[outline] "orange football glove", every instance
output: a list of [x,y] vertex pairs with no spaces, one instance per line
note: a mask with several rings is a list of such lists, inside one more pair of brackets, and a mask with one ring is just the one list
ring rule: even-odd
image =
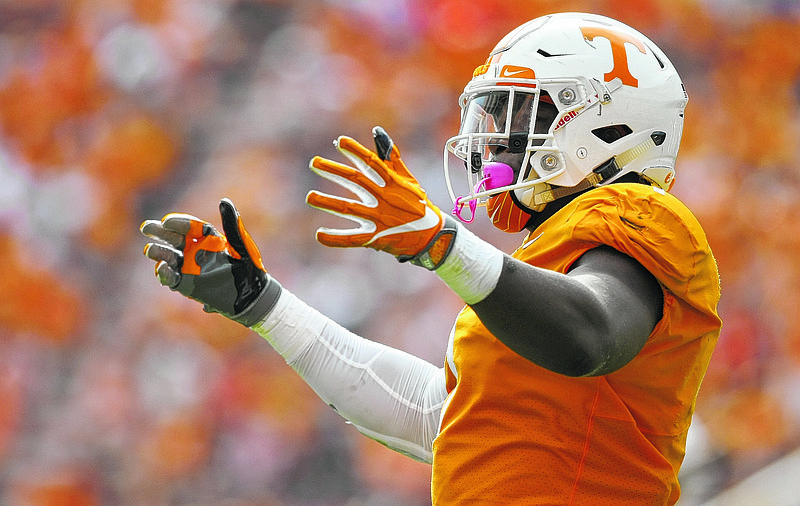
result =
[[317,156],[310,161],[312,171],[352,192],[358,199],[333,196],[314,191],[308,193],[306,200],[310,206],[353,221],[360,226],[350,229],[332,229],[323,227],[317,230],[316,237],[319,242],[329,247],[368,247],[390,253],[402,261],[408,261],[434,270],[445,258],[456,230],[454,220],[446,219],[438,207],[434,205],[401,159],[399,150],[381,127],[372,129],[377,152],[369,150],[351,138],[342,135],[335,143],[336,147],[354,166],[349,166]]
[[156,262],[155,273],[160,282],[171,289],[202,303],[206,312],[217,312],[248,327],[256,323],[267,314],[280,294],[282,288],[265,270],[259,250],[248,233],[236,208],[229,199],[222,199],[219,206],[224,234],[219,233],[210,223],[184,213],[170,213],[161,220],[147,220],[140,227],[141,233],[157,241],[146,244],[144,255]]

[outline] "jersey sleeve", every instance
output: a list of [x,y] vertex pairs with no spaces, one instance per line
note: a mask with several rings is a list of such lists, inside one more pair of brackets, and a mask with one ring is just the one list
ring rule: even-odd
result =
[[571,239],[599,245],[606,244],[634,258],[650,271],[662,285],[674,295],[703,311],[715,308],[719,297],[719,279],[716,263],[704,232],[693,214],[675,197],[657,188],[634,184],[617,184],[592,193],[579,202],[570,218],[574,220]]

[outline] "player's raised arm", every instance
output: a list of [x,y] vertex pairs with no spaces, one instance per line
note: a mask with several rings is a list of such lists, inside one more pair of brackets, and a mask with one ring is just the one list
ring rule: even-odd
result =
[[532,361],[555,372],[573,376],[607,373],[624,365],[640,350],[660,316],[661,292],[656,280],[633,259],[610,249],[586,254],[579,272],[564,274],[538,268],[513,259],[473,234],[433,204],[400,157],[399,150],[383,129],[376,127],[373,132],[375,152],[348,137],[340,137],[335,145],[352,165],[347,165],[315,156],[310,165],[312,171],[342,186],[358,198],[327,195],[311,190],[306,199],[311,206],[351,220],[359,226],[349,229],[318,229],[317,238],[322,244],[335,247],[368,247],[392,254],[402,261],[408,261],[435,271],[466,303],[470,304],[490,331],[513,350]]
[[141,232],[153,240],[145,246],[144,254],[156,262],[155,275],[163,285],[201,303],[206,312],[215,312],[255,330],[270,343],[319,395],[321,399],[368,436],[398,451],[422,461],[431,461],[431,445],[437,431],[440,411],[446,394],[443,370],[419,358],[353,334],[298,299],[267,273],[259,251],[232,202],[224,198],[219,205],[224,235],[208,222],[187,214],[172,213],[159,220],[148,220],[141,225]]

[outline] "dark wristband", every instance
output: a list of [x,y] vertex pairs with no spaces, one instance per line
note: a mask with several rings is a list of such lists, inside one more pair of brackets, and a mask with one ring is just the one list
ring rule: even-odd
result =
[[260,321],[271,311],[278,299],[282,291],[282,286],[272,277],[267,275],[266,280],[267,284],[257,298],[246,308],[241,312],[231,317],[231,319],[247,327],[251,327]]
[[420,266],[432,271],[441,266],[451,252],[458,228],[458,224],[455,219],[446,215],[444,219],[444,223],[442,228],[424,249],[417,254],[412,256],[408,255],[397,257],[398,261],[403,262],[409,262],[415,265]]

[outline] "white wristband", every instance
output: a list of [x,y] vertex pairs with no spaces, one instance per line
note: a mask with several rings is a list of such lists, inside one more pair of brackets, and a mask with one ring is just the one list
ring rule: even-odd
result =
[[468,304],[473,304],[481,301],[493,291],[496,286],[502,270],[504,259],[503,252],[479,238],[463,226],[459,225],[451,251],[443,263],[435,272],[448,286]]

